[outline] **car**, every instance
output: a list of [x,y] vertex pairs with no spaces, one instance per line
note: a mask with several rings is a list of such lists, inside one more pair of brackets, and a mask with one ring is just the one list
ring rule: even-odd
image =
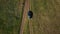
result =
[[28,18],[30,18],[30,20],[33,16],[33,12],[29,10],[28,13]]

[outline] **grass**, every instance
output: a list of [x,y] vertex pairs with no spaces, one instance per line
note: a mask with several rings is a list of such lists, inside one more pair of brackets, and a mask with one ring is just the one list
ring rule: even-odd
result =
[[25,25],[23,34],[30,34],[29,26],[29,22],[27,21]]
[[33,21],[32,19],[33,23],[32,21],[33,27],[33,33],[36,34],[59,34],[60,32],[59,33],[60,29],[60,24],[59,26],[60,22],[59,20],[60,20],[59,16],[60,18],[60,13],[59,15],[60,11],[59,13],[60,9],[59,11],[60,7],[59,9],[60,5],[60,1],[58,0],[31,0],[31,9],[33,12],[33,19],[32,17]]
[[[21,17],[22,14],[22,6],[19,5],[18,7],[19,1],[20,0],[0,0],[0,34],[18,34],[19,32],[20,25],[22,16]],[[19,8],[20,6],[21,8]],[[23,1],[22,2],[23,4]]]
[[[33,25],[33,34],[60,34],[60,0],[29,0],[31,1],[30,10],[34,11],[33,12],[32,25],[33,23],[32,27]],[[22,10],[23,12],[22,8],[23,10],[23,5],[21,7],[19,4],[19,0],[0,0],[0,34],[19,34],[19,30],[22,18]],[[29,25],[28,27],[29,24],[27,20],[27,24],[26,22],[24,29],[24,34],[29,34],[30,33],[29,30]],[[22,4],[23,4],[23,1],[24,0],[20,0]],[[19,9],[19,7],[20,7],[20,8]]]

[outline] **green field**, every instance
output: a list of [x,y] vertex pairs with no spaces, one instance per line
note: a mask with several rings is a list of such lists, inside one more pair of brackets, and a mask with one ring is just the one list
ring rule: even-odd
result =
[[31,6],[32,4],[31,10],[32,10],[34,14],[32,19],[33,23],[32,21],[33,26],[32,24],[33,28],[33,33],[36,34],[60,34],[60,0],[31,0]]
[[[34,11],[33,12],[33,16],[32,21],[31,19],[33,30],[33,34],[60,34],[60,0],[30,0],[30,10]],[[23,12],[22,12],[24,7],[23,6],[24,0],[0,0],[0,34],[19,34],[20,26],[22,18],[22,16]],[[24,33],[22,34],[30,34],[29,27],[29,23],[30,19],[29,21],[28,18],[24,28]],[[20,7],[20,8],[19,9],[19,7]]]
[[[22,8],[23,6],[20,6],[20,3],[23,3],[23,0],[0,0],[0,34],[18,34],[20,29],[21,18],[22,19]],[[21,1],[21,2],[20,1]],[[20,3],[19,2],[20,2]],[[20,8],[19,8],[20,7]]]

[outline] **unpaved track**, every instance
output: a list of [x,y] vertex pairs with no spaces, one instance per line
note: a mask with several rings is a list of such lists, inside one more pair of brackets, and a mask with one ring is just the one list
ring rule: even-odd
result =
[[33,34],[33,29],[32,24],[32,20],[33,19],[29,20],[29,24],[30,34]]
[[25,4],[23,14],[22,21],[20,29],[20,34],[23,34],[24,26],[27,20],[27,13],[29,10],[29,0],[25,0]]

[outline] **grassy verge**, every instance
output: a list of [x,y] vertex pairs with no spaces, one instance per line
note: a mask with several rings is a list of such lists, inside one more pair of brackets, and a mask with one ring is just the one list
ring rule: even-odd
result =
[[[21,19],[22,15],[21,17],[22,13],[21,15],[22,12],[22,6],[19,5],[18,7],[19,1],[20,0],[0,0],[0,34],[18,34],[19,29],[20,27]],[[17,8],[20,7],[21,7],[21,8]],[[22,0],[22,2],[23,2],[23,1]],[[18,11],[18,9],[19,9],[19,10]]]

